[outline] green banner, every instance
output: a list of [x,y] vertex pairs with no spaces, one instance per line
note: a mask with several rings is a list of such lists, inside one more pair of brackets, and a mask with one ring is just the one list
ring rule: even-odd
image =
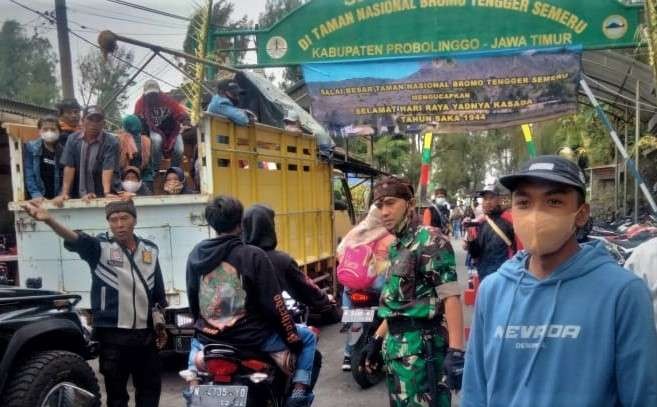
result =
[[271,28],[257,35],[258,63],[262,65],[282,65],[353,60],[464,54],[498,51],[578,46],[588,49],[627,47],[635,45],[635,33],[639,24],[640,7],[624,5],[620,0],[347,0],[312,0],[291,13]]

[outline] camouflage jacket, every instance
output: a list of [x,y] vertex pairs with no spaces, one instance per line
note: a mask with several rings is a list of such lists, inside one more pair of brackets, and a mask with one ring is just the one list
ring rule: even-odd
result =
[[390,246],[389,252],[390,266],[386,275],[386,281],[382,290],[380,307],[378,313],[382,318],[403,317],[430,319],[437,315],[440,303],[446,297],[460,294],[455,267],[455,257],[454,252],[448,240],[437,228],[419,225],[419,218],[414,218],[409,224],[397,237],[397,241]]

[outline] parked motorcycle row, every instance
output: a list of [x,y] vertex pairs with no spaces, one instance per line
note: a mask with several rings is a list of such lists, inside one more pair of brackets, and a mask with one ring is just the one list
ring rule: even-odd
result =
[[593,221],[587,236],[587,240],[597,240],[603,243],[610,253],[617,261],[619,265],[624,265],[625,261],[629,258],[635,248],[641,244],[653,238],[657,237],[657,218],[653,215],[646,215],[641,217],[638,223],[634,223],[633,219],[629,217],[621,218],[615,221],[608,222],[604,221]]

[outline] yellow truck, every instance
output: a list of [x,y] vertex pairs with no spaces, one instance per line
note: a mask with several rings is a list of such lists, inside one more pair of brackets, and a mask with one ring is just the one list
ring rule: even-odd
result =
[[[221,117],[205,113],[199,125],[197,140],[200,160],[201,186],[199,195],[147,196],[134,198],[138,213],[137,234],[158,244],[166,291],[170,306],[166,313],[168,327],[172,338],[169,349],[186,353],[192,332],[187,307],[185,275],[187,257],[194,245],[213,234],[204,218],[204,207],[214,196],[225,194],[237,197],[247,207],[258,202],[268,205],[276,211],[276,225],[280,249],[291,254],[313,280],[328,291],[335,292],[334,259],[336,242],[333,205],[332,166],[318,158],[316,140],[312,136],[287,132],[279,128],[258,124],[240,127]],[[21,137],[11,137],[10,146],[13,198],[9,208],[14,211],[18,253],[19,285],[40,284],[44,288],[82,295],[81,307],[88,308],[91,279],[88,267],[77,255],[64,249],[62,240],[46,226],[36,222],[20,210],[20,201],[25,200]],[[106,198],[90,201],[68,200],[62,209],[47,204],[53,215],[73,229],[80,229],[92,234],[107,231],[104,209]]]

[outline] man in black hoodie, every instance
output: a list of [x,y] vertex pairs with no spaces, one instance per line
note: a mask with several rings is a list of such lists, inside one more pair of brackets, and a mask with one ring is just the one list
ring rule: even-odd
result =
[[276,250],[277,244],[277,239],[274,220],[275,212],[269,207],[257,204],[246,210],[243,222],[243,239],[246,244],[256,246],[264,250],[274,266],[278,280],[282,290],[287,292],[296,300],[304,304],[314,311],[320,313],[330,313],[336,310],[334,302],[304,273],[300,269],[295,260],[286,253]]
[[192,346],[192,354],[201,345],[218,342],[230,344],[242,348],[250,348],[272,353],[288,349],[298,355],[297,367],[293,379],[295,388],[287,403],[289,407],[309,406],[314,398],[309,387],[316,341],[314,334],[310,330],[298,331],[286,308],[273,267],[265,252],[258,248],[243,243],[241,239],[241,224],[243,213],[243,206],[237,199],[221,195],[206,207],[205,216],[208,223],[217,233],[217,237],[202,241],[190,253],[187,266],[187,291],[190,309],[195,322],[195,340]]

